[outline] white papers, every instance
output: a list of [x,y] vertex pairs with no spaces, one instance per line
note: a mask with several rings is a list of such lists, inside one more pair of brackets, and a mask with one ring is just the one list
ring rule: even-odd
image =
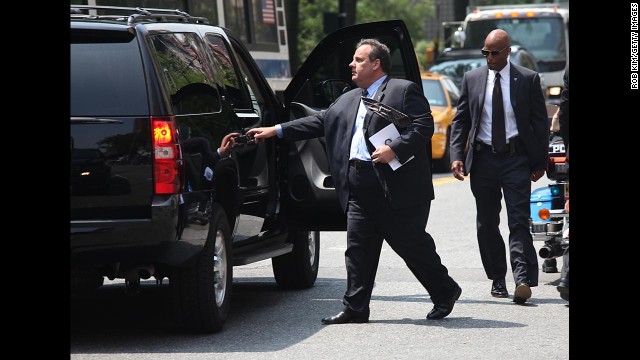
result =
[[[394,124],[390,124],[378,132],[370,137],[369,139],[375,147],[387,145],[393,140],[400,136]],[[388,163],[394,171],[404,164],[397,160],[398,159],[394,159]],[[411,156],[405,163],[409,161],[415,157]]]

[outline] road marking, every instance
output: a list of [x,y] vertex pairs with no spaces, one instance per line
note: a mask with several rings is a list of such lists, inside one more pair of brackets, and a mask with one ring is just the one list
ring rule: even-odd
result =
[[452,176],[450,177],[449,177],[433,179],[433,185],[437,185],[454,182],[460,180],[458,180]]

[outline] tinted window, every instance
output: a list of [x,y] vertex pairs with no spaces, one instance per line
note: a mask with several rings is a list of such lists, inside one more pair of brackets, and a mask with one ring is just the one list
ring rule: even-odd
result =
[[205,39],[211,50],[216,61],[220,66],[220,70],[225,88],[227,93],[235,107],[248,107],[248,101],[242,97],[243,91],[244,81],[240,81],[233,62],[228,45],[223,38],[217,35],[207,34]]
[[152,52],[158,67],[158,75],[162,80],[171,97],[174,109],[176,115],[187,114],[197,114],[219,112],[221,108],[220,98],[215,80],[216,75],[211,63],[212,59],[207,56],[202,50],[203,44],[196,34],[190,33],[172,33],[151,36],[154,51]]
[[124,32],[116,32],[110,33],[103,31],[99,37],[89,32],[78,32],[72,32],[71,40],[70,79],[70,90],[71,112],[72,116],[111,116],[148,115],[147,99],[144,75],[139,48],[136,40],[132,35]]
[[[355,34],[350,38],[345,38],[342,42],[334,44],[331,49],[331,53],[323,56],[322,63],[315,72],[311,74],[310,80],[295,97],[294,101],[301,102],[313,107],[326,108],[331,104],[332,99],[329,99],[324,95],[323,86],[326,80],[339,80],[346,84],[351,85],[343,90],[346,91],[356,87],[351,80],[351,71],[349,64],[352,62],[357,43],[363,38],[359,34]],[[382,35],[375,37],[381,42],[387,45],[390,50],[391,58],[391,68],[389,76],[393,78],[407,79],[408,60],[403,55],[400,40],[394,36]]]
[[469,21],[465,30],[466,35],[465,48],[481,48],[488,33],[495,28],[506,30],[511,38],[511,44],[527,48],[539,62],[537,67],[543,72],[564,70],[567,54],[564,25],[561,15],[557,14],[546,17],[518,18],[504,18],[498,19]]

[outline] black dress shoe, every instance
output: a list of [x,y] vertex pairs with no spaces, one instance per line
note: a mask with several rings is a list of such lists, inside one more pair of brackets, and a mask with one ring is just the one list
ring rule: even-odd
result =
[[569,279],[567,278],[561,278],[560,282],[557,287],[557,289],[560,293],[560,297],[565,300],[569,302]]
[[446,302],[439,303],[434,305],[433,309],[427,314],[426,318],[429,320],[436,320],[444,318],[452,312],[455,303],[459,298],[461,294],[462,290],[457,284],[456,287],[451,296],[444,301]]
[[514,295],[513,301],[518,304],[523,304],[527,301],[526,300],[530,298],[532,293],[529,284],[523,282],[517,285],[515,290]]
[[333,324],[356,323],[368,323],[369,321],[368,317],[358,316],[349,314],[345,312],[341,312],[334,316],[328,317],[322,319],[322,323],[328,325]]
[[491,295],[494,297],[501,298],[506,298],[509,296],[507,291],[505,279],[501,279],[493,280],[491,291]]

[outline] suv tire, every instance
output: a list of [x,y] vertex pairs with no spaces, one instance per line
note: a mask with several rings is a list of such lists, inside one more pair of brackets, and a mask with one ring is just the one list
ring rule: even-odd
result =
[[298,289],[309,288],[313,286],[317,277],[319,265],[320,236],[318,231],[292,231],[289,235],[290,239],[293,244],[293,252],[272,258],[272,266],[276,282],[279,287],[283,289]]
[[202,251],[191,265],[185,268],[177,268],[170,280],[172,289],[177,324],[180,329],[191,332],[206,333],[214,333],[221,330],[229,314],[232,285],[233,259],[232,255],[231,234],[226,214],[220,205],[214,203],[211,214],[211,225],[205,246]]

